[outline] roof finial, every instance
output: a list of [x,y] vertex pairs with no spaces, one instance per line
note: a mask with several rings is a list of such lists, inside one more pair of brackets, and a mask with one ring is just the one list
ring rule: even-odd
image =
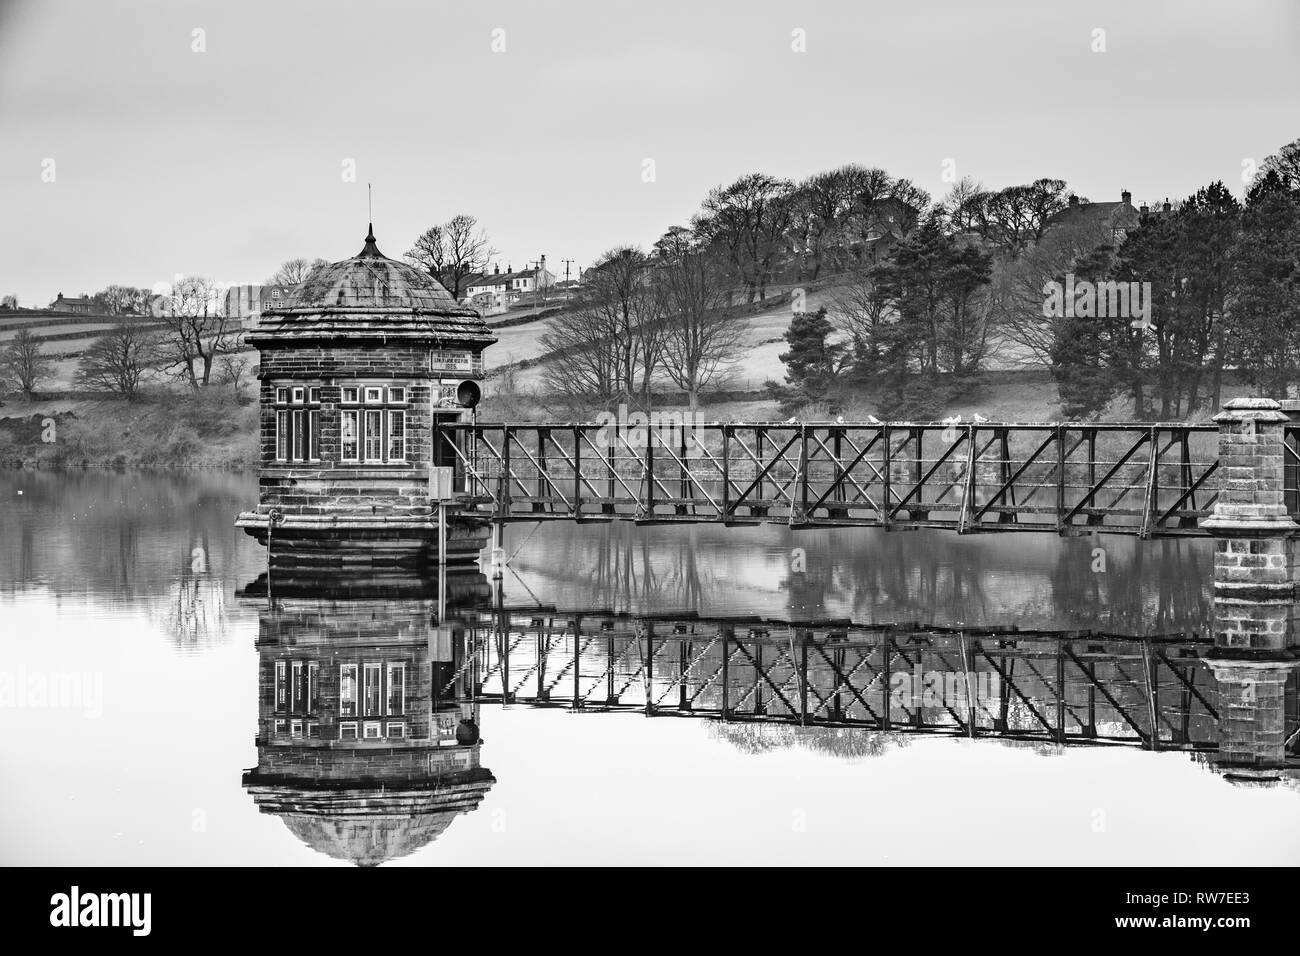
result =
[[368,231],[363,249],[360,255],[369,255],[382,257],[382,253],[377,248],[373,227],[373,209],[371,195],[371,184],[367,182],[368,204],[368,211],[370,216],[370,220],[368,224]]

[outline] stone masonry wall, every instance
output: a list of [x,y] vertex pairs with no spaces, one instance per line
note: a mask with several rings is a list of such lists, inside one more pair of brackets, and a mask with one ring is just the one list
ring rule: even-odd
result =
[[1214,420],[1219,424],[1220,490],[1213,513],[1201,526],[1215,535],[1215,638],[1220,648],[1249,651],[1284,648],[1291,630],[1295,567],[1295,536],[1300,529],[1289,516],[1283,488],[1286,416],[1276,401],[1264,398],[1234,398]]
[[[261,359],[261,445],[260,512],[276,508],[288,515],[363,514],[401,516],[428,513],[428,469],[432,459],[432,407],[435,400],[428,347],[359,344],[327,348],[312,346],[264,349]],[[351,382],[403,385],[408,389],[406,409],[406,465],[341,462],[340,431],[341,385]],[[319,462],[277,463],[275,387],[288,384],[321,387]]]
[[1272,668],[1243,664],[1216,663],[1213,668],[1218,684],[1218,706],[1220,714],[1220,737],[1217,763],[1225,769],[1263,769],[1281,767],[1285,762],[1285,700],[1289,666],[1282,665]]

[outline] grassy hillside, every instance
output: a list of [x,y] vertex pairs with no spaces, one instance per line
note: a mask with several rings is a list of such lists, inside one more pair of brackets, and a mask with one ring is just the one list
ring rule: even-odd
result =
[[160,394],[142,402],[103,401],[9,402],[0,407],[0,465],[38,467],[164,467],[255,468],[258,456],[257,405],[237,399],[229,389],[214,389],[208,394]]

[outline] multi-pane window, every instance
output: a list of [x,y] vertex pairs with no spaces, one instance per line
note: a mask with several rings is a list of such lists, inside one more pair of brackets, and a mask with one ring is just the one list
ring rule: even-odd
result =
[[275,664],[275,696],[274,709],[278,712],[285,712],[288,708],[288,661],[278,660]]
[[318,386],[275,386],[276,461],[319,461],[320,411],[321,390]]
[[[340,665],[340,739],[367,739],[398,738],[406,736],[406,698],[408,687],[408,661],[362,661]],[[306,681],[311,684],[314,679],[310,674]]]
[[363,413],[364,429],[364,460],[368,462],[382,461],[383,423],[383,411],[366,409]]
[[274,671],[274,710],[279,713],[287,712],[296,714],[313,713],[319,709],[319,666],[317,662],[300,660],[276,660]]
[[404,714],[405,687],[405,664],[401,662],[389,662],[387,669],[387,714],[393,716],[399,716]]
[[346,409],[341,412],[340,429],[340,459],[346,461],[357,461],[359,448],[359,411]]
[[357,716],[357,677],[358,669],[356,664],[343,664],[340,668],[340,716]]
[[406,462],[407,387],[359,384],[343,386],[341,390],[340,435],[340,460],[347,462],[376,463]]
[[405,461],[405,412],[401,410],[391,409],[387,412],[388,420],[388,437],[386,459],[390,461]]
[[373,716],[381,713],[381,666],[377,663],[365,663],[364,668],[364,686],[363,690],[364,716]]

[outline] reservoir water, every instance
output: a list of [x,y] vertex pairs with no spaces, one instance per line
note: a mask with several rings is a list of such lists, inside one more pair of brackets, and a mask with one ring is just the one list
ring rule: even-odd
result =
[[[234,515],[258,497],[253,475],[11,472],[0,476],[0,863],[22,864],[329,864],[736,863],[1294,864],[1300,861],[1300,796],[1291,777],[1272,787],[1236,785],[1212,766],[1214,692],[1193,651],[1210,626],[1213,544],[1210,540],[932,532],[560,523],[508,525],[499,581],[484,554],[479,571],[457,576],[458,631],[439,628],[428,582],[364,582],[317,593],[288,581],[266,596],[264,550],[233,527]],[[902,705],[891,732],[865,726],[893,684],[851,635],[891,633],[891,626],[941,632],[906,662],[939,661],[982,680],[982,705],[1000,692],[1004,711],[987,707],[979,733],[964,733],[962,704]],[[965,665],[966,634],[1010,629],[1074,633],[1069,694],[1052,701],[1052,654],[1036,644],[1015,670],[995,654]],[[1151,712],[1129,662],[1086,687],[1079,675],[1145,636],[1170,660]],[[1036,739],[1059,705],[1066,728],[1099,727],[1097,745]],[[833,649],[800,673],[798,637],[808,631]],[[733,685],[730,721],[717,719],[723,656]],[[1017,690],[988,690],[987,680],[1015,677]],[[1293,676],[1286,732],[1295,732]],[[566,672],[565,653],[591,655]],[[357,785],[387,773],[389,784]]]

